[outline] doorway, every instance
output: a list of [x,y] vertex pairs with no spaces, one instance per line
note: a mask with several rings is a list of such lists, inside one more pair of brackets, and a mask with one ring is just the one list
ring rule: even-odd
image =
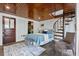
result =
[[34,33],[33,32],[33,22],[32,21],[28,21],[28,34]]
[[16,38],[15,40],[16,36],[16,19],[14,18],[3,16],[3,44],[11,43],[16,41]]

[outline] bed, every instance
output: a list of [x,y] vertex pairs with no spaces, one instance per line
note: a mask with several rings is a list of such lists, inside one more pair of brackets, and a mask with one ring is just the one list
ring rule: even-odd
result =
[[53,36],[55,35],[48,33],[33,33],[35,34],[30,34],[26,35],[26,41],[28,37],[29,39],[33,40],[36,45],[43,45],[53,40],[54,39]]

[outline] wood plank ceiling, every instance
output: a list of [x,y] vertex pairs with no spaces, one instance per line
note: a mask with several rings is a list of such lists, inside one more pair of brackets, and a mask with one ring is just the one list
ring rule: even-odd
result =
[[[64,8],[65,13],[66,12],[69,12],[75,10],[76,4],[72,3],[63,3],[65,4],[61,3],[28,3],[24,4],[22,3],[12,4],[8,3],[4,4],[5,3],[1,4],[0,2],[0,11],[3,12],[9,13],[12,14],[23,17],[25,17],[35,20],[39,21],[44,20],[50,19],[54,18],[53,14],[52,16],[50,15],[53,11],[58,10],[60,10]],[[7,7],[5,6],[9,6],[9,8]]]

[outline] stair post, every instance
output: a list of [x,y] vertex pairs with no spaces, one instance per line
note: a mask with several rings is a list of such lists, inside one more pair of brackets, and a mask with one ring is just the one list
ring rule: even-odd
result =
[[64,3],[63,6],[63,40],[64,38],[64,18],[65,20],[64,13],[65,15],[64,10]]

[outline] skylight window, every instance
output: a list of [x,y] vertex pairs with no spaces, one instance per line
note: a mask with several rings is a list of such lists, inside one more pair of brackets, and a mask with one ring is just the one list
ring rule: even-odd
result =
[[63,9],[61,10],[59,10],[52,13],[52,15],[56,16],[64,14],[63,13]]

